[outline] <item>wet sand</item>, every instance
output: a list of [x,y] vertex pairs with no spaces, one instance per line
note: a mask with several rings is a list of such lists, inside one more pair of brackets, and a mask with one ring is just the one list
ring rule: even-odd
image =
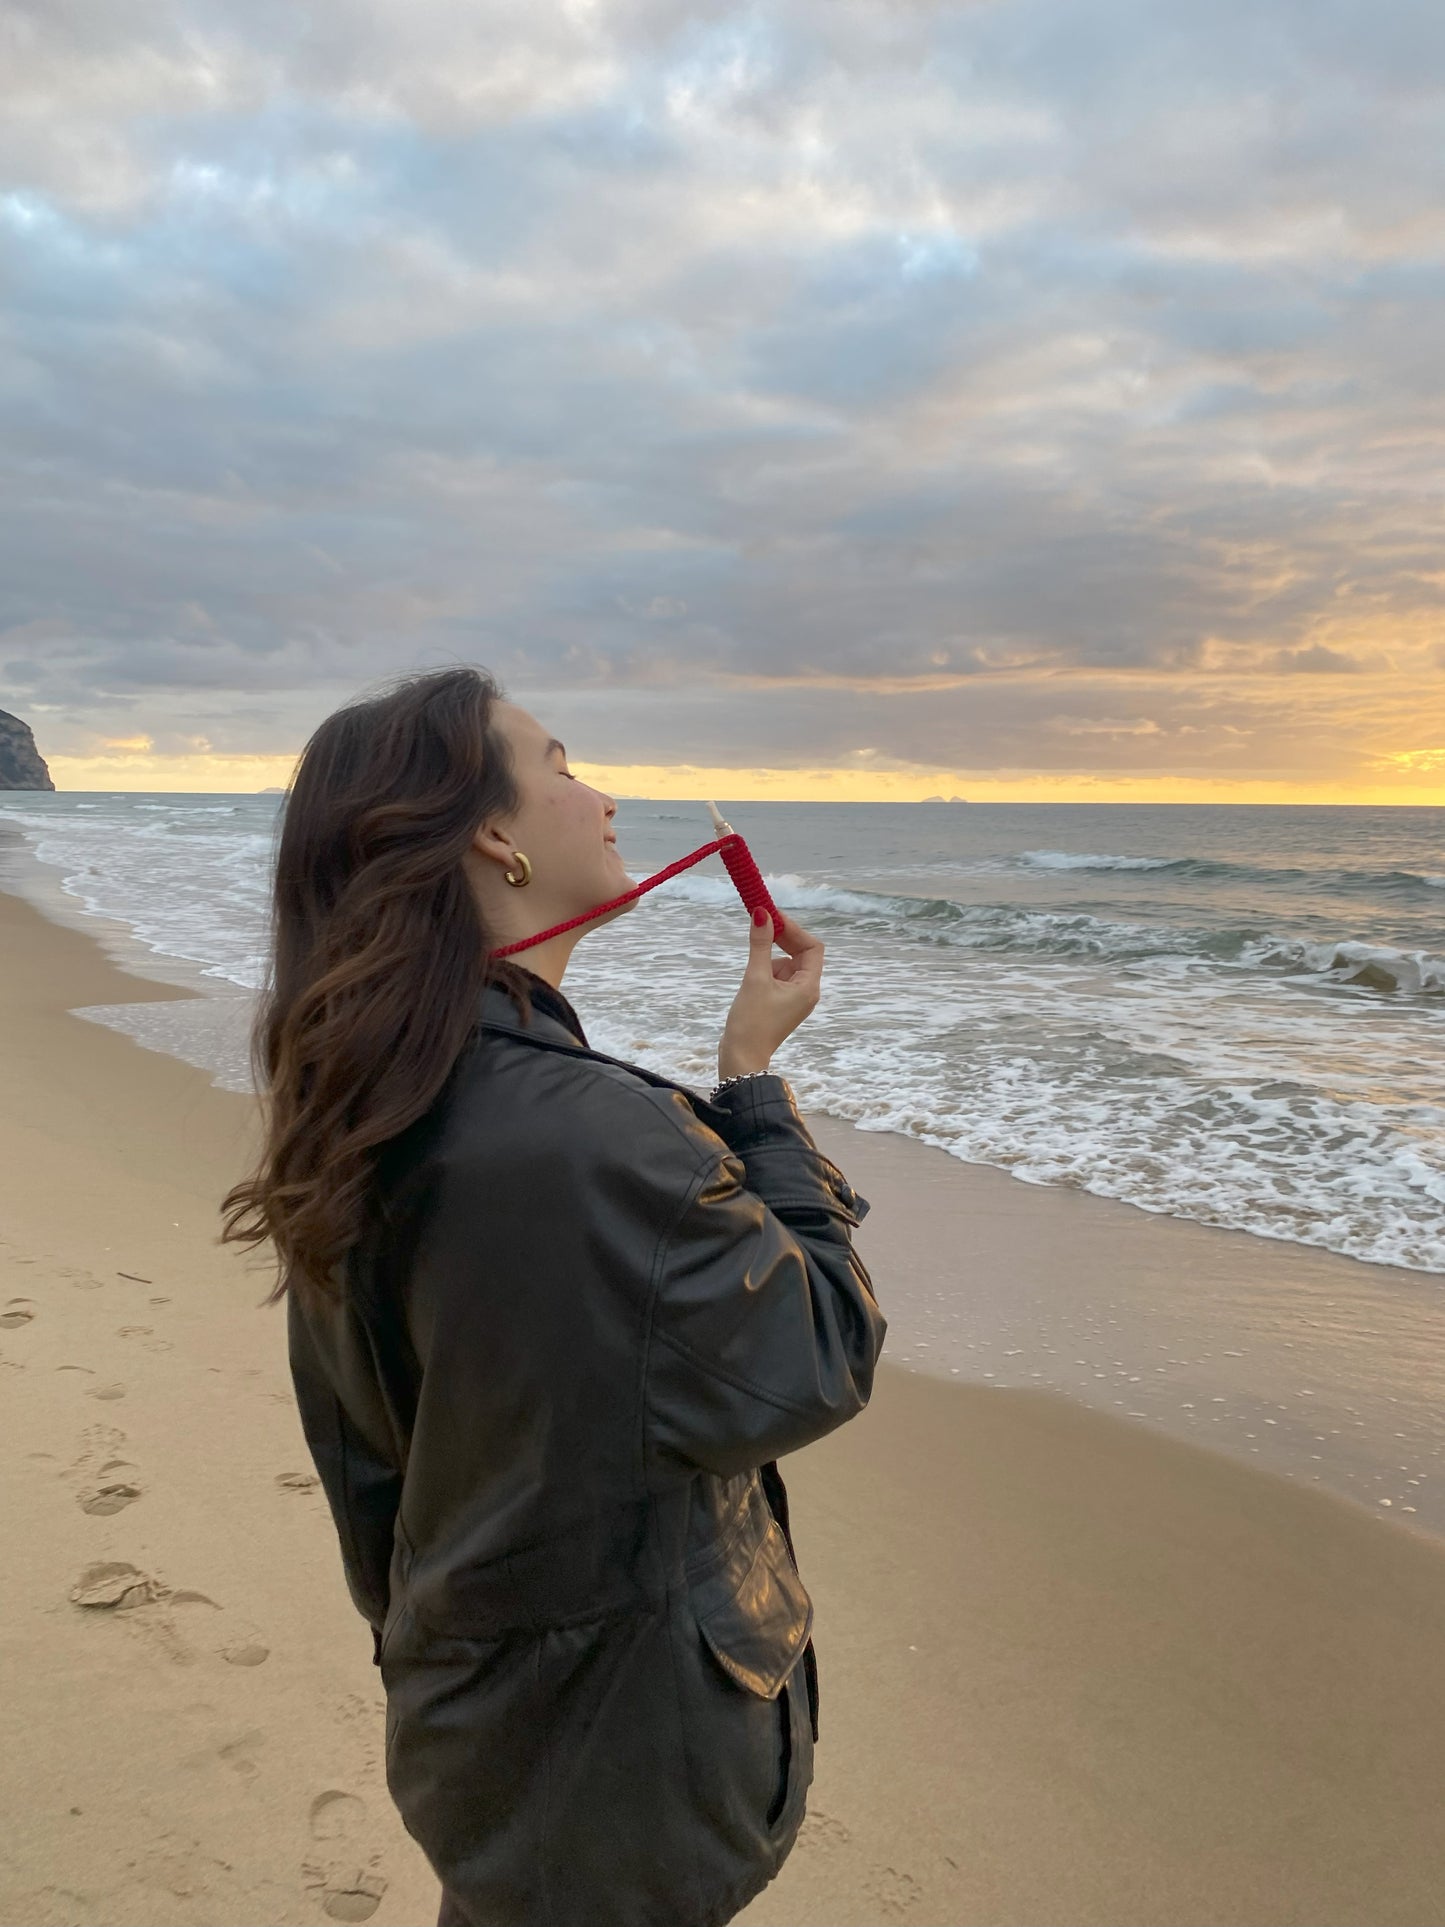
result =
[[[861,1923],[1428,1923],[1445,1918],[1445,1546],[1332,1495],[1047,1393],[949,1383],[884,1362],[868,1413],[786,1463],[800,1563],[816,1603],[822,1731],[808,1821],[783,1873],[740,1919],[773,1927]],[[253,1105],[195,1068],[68,1013],[78,1006],[177,998],[177,988],[119,971],[97,943],[0,890],[0,1470],[10,1551],[0,1625],[0,1792],[8,1818],[0,1861],[0,1923],[275,1924],[344,1919],[422,1927],[436,1918],[437,1884],[389,1805],[381,1773],[382,1701],[367,1631],[345,1595],[332,1531],[292,1407],[280,1312],[258,1310],[271,1269],[216,1242],[218,1198],[250,1161]],[[875,1203],[859,1237],[885,1308],[925,1253],[939,1276],[978,1261],[953,1187],[911,1181],[901,1163],[830,1119],[818,1135]],[[1027,1240],[1040,1193],[1002,1178],[990,1205],[990,1252]]]

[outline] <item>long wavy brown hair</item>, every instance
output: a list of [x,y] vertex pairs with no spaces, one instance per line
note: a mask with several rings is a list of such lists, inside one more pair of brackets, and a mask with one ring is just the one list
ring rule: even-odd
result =
[[493,725],[492,709],[505,692],[489,673],[464,665],[409,676],[350,702],[325,719],[307,742],[281,805],[273,856],[272,912],[267,972],[251,1029],[249,1062],[262,1113],[262,1148],[255,1170],[220,1202],[225,1225],[217,1243],[273,1244],[278,1272],[267,1306],[298,1284],[339,1296],[339,1263],[363,1229],[369,1181],[380,1149],[425,1113],[442,1090],[469,1036],[486,982],[503,984],[528,1022],[527,975],[517,964],[487,957],[491,941],[462,863],[475,831],[488,816],[509,816],[520,803],[507,741]]

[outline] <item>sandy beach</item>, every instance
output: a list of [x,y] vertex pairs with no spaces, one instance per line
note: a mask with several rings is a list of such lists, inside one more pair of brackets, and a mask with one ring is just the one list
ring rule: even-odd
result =
[[[1051,1394],[948,1383],[885,1362],[867,1415],[786,1463],[800,1564],[815,1601],[822,1732],[808,1821],[784,1873],[740,1918],[761,1927],[1047,1923],[1432,1923],[1445,1918],[1445,1543],[1321,1490]],[[197,1069],[68,1013],[77,1006],[177,998],[178,990],[117,969],[97,942],[0,890],[0,1419],[8,1542],[0,1715],[6,1831],[0,1847],[0,1923],[238,1927],[338,1919],[421,1927],[436,1918],[437,1884],[390,1805],[381,1775],[382,1695],[291,1403],[281,1315],[259,1309],[270,1267],[217,1244],[217,1199],[249,1161],[253,1107]],[[927,1261],[941,1276],[968,1245],[963,1178],[918,1181],[892,1142],[825,1120],[818,1136],[875,1204],[859,1236],[886,1309],[895,1272]],[[1037,1232],[1040,1193],[989,1172],[987,1246],[993,1274]],[[1226,1269],[1240,1236],[1189,1226],[1200,1261]]]

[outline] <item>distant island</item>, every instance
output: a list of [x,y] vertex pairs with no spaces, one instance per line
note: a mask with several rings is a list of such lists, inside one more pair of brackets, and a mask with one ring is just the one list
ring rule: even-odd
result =
[[921,799],[922,803],[931,804],[966,804],[969,799],[956,795],[952,795],[946,798],[935,794]]
[[258,790],[255,794],[285,794],[284,786],[269,786],[269,787]]

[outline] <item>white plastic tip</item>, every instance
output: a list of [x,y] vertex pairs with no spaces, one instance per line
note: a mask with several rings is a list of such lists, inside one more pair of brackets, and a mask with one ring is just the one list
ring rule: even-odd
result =
[[723,835],[732,834],[732,826],[722,817],[714,802],[708,801],[706,806],[711,816],[715,831],[719,836]]

